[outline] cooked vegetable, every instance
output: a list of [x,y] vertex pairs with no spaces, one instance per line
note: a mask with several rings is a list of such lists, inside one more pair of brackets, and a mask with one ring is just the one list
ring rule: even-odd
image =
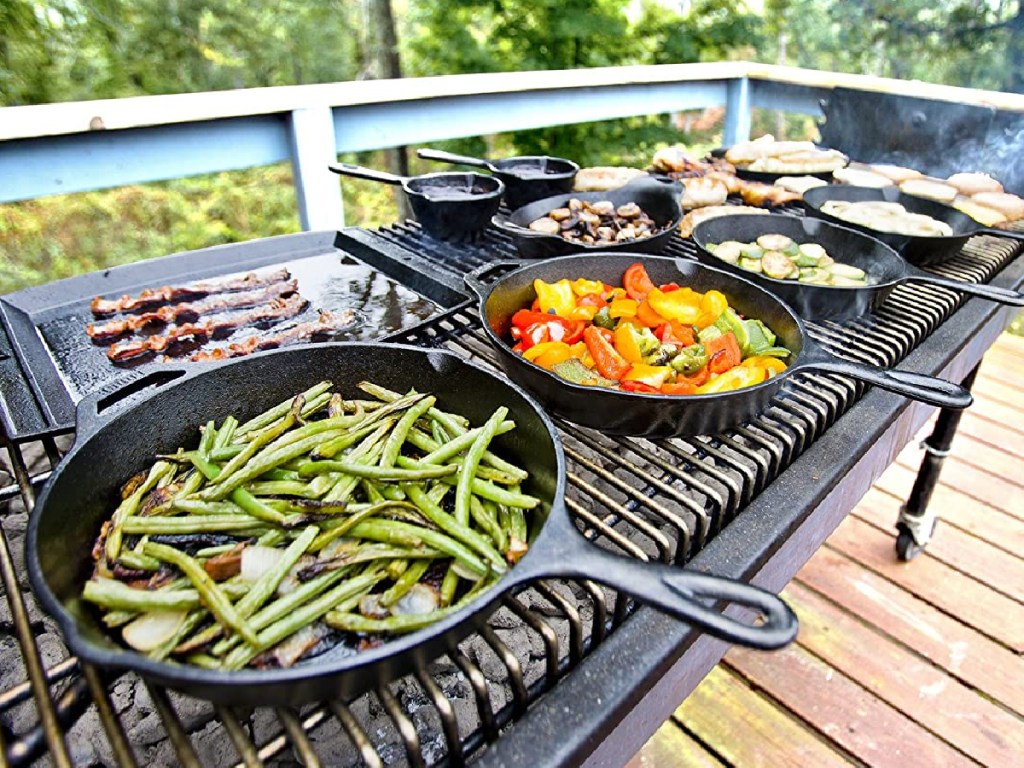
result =
[[[563,279],[551,284],[537,279],[533,285],[538,296],[551,294],[553,285],[581,286],[574,301],[561,303],[548,316],[523,309],[512,315],[513,351],[573,384],[604,387],[645,394],[686,395],[725,391],[758,384],[783,371],[790,350],[776,346],[776,335],[757,318],[743,318],[730,307],[727,296],[713,289],[703,293],[672,283],[654,285],[642,263],[637,262],[624,271],[622,288],[615,288],[596,281]],[[800,273],[786,253],[735,242],[720,243],[714,250],[736,255],[741,264],[746,260],[758,266],[765,260],[770,268]],[[525,329],[541,323],[558,323],[571,321],[571,339],[579,332],[583,341],[570,344],[559,342],[533,343]],[[578,319],[582,299],[596,295],[608,304],[586,321]],[[767,242],[799,255],[798,246],[787,239]],[[753,250],[758,258],[747,259],[739,254]],[[771,362],[745,365],[748,359]],[[495,500],[484,491],[477,495]]]
[[739,243],[735,241],[725,241],[719,244],[709,243],[705,249],[713,255],[746,271],[763,274],[768,277],[781,280],[794,280],[810,284],[851,287],[862,287],[870,284],[865,271],[852,265],[836,262],[819,243],[797,243],[787,236],[776,234],[764,234],[752,243]]
[[[95,547],[95,569],[81,596],[100,609],[107,627],[120,627],[125,643],[140,653],[219,669],[292,664],[339,638],[323,620],[327,613],[350,617],[333,625],[354,633],[406,632],[435,622],[486,589],[527,551],[525,513],[540,501],[518,489],[528,474],[491,452],[492,440],[516,427],[503,407],[475,429],[463,417],[441,411],[432,396],[410,392],[406,396],[366,382],[359,387],[376,400],[347,400],[326,381],[243,424],[233,417],[203,426],[197,448],[163,455],[150,470],[133,478]],[[536,311],[529,324],[546,323],[547,333],[582,335],[584,326]],[[569,290],[604,292],[603,283],[577,281]],[[575,292],[565,307],[578,303]]]

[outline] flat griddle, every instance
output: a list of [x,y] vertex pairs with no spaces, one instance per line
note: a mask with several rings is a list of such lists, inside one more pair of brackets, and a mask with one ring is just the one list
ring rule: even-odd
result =
[[318,310],[355,310],[355,325],[325,340],[371,341],[408,328],[466,300],[464,295],[445,284],[382,254],[357,257],[339,246],[339,232],[313,232],[214,247],[134,263],[34,287],[0,297],[0,419],[8,436],[15,442],[73,430],[75,404],[88,393],[119,388],[167,368],[156,356],[116,366],[106,357],[106,345],[94,343],[85,332],[86,324],[94,320],[89,305],[95,296],[135,295],[145,288],[213,280],[286,267],[298,281],[298,290],[310,303],[300,315],[263,329],[243,328],[226,338],[210,341],[200,348],[206,350],[242,340],[253,333],[269,333],[318,318]]

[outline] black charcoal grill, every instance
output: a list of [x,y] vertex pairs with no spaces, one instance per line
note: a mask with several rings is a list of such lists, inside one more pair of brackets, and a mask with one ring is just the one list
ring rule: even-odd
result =
[[[575,764],[595,751],[623,763],[639,745],[631,740],[702,678],[723,652],[723,645],[590,582],[544,582],[505,602],[488,627],[418,672],[350,702],[332,701],[301,710],[228,711],[149,687],[129,675],[116,679],[67,657],[52,620],[42,615],[26,588],[21,553],[26,517],[36,491],[66,444],[53,427],[36,440],[2,438],[11,469],[0,472],[0,577],[7,600],[0,608],[0,752],[11,765],[24,765],[48,752],[52,764],[311,765],[461,765]],[[560,425],[568,463],[568,506],[589,539],[633,557],[688,564],[780,589],[923,422],[927,410],[883,392],[867,393],[840,376],[801,374],[757,421],[723,434],[663,441],[611,438],[566,424]],[[811,336],[840,356],[880,366],[903,362],[909,369],[963,379],[1008,320],[1008,311],[977,301],[957,312],[961,298],[939,287],[900,286],[876,314],[843,324],[810,325]],[[376,231],[345,230],[334,245],[451,308],[416,327],[394,334],[393,341],[447,348],[492,364],[495,355],[479,329],[472,303],[459,300],[462,273],[491,261],[515,256],[511,240],[492,229],[468,243],[441,244],[408,222]],[[1019,252],[1012,242],[974,237],[962,255],[934,271],[958,279],[989,281]],[[1024,259],[999,274],[1000,285],[1017,285],[1024,277]],[[694,244],[674,238],[669,255],[692,257]]]

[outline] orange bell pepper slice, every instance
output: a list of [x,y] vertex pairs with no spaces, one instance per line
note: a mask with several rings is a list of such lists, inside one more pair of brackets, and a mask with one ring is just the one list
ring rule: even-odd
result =
[[644,299],[650,291],[654,289],[655,287],[642,263],[637,262],[629,266],[624,273],[622,283],[627,295],[631,298],[639,301]]
[[742,362],[742,354],[736,338],[733,332],[729,332],[704,342],[705,349],[708,356],[708,368],[711,373],[724,373]]
[[643,362],[643,356],[639,344],[639,334],[635,328],[629,324],[621,324],[615,329],[613,343],[615,348],[627,362],[635,364]]
[[654,310],[649,301],[643,300],[638,305],[635,317],[638,322],[647,327],[654,328],[663,323],[668,319],[663,317]]
[[591,355],[600,374],[608,379],[621,380],[629,371],[631,366],[614,347],[609,339],[611,332],[591,325],[584,331],[584,341]]

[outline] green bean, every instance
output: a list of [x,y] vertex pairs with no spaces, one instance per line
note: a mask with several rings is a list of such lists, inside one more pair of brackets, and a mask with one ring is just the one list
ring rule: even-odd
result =
[[247,443],[233,443],[228,445],[215,448],[209,452],[208,459],[215,462],[221,462],[230,460],[245,450]]
[[137,570],[152,571],[159,570],[161,563],[157,560],[133,551],[123,551],[119,556],[118,563],[128,568]]
[[446,607],[452,604],[458,585],[459,577],[454,560],[448,567],[439,589],[439,602],[441,607]]
[[347,518],[335,525],[331,525],[334,521],[321,526],[322,531],[310,546],[310,551],[316,552],[321,550],[332,541],[343,536],[362,521],[372,517],[385,509],[401,506],[413,507],[413,505],[400,502],[394,502],[387,500],[354,512]]
[[[236,440],[250,432],[265,426],[271,423],[288,412],[294,399],[294,396],[257,416],[238,427],[235,433]],[[301,393],[307,402],[328,391],[333,384],[328,381],[323,381]]]
[[346,613],[340,610],[332,610],[326,614],[325,621],[330,626],[343,631],[367,634],[390,633],[403,633],[421,629],[457,612],[474,600],[494,583],[483,579],[454,605],[423,614],[410,614],[392,615],[382,619],[370,619],[358,614]]
[[[375,463],[383,449],[382,441],[387,433],[389,426],[389,420],[386,420],[360,442],[347,456],[349,463],[358,463],[368,465]],[[359,479],[350,475],[339,475],[330,489],[324,496],[325,500],[336,501],[346,500],[358,484]]]
[[279,496],[284,495],[312,499],[318,498],[321,493],[307,481],[274,480],[276,481],[255,481],[246,485],[245,490],[257,497],[264,496]]
[[392,560],[386,564],[385,569],[387,577],[393,581],[397,581],[408,568],[410,560],[406,558]]
[[250,460],[265,446],[278,438],[292,427],[297,421],[305,401],[302,395],[295,397],[290,408],[285,415],[272,426],[262,431],[251,440],[242,451],[232,458],[222,468],[216,479],[218,484],[222,484],[238,471],[247,465]]
[[389,608],[404,596],[413,586],[419,582],[432,563],[429,559],[413,560],[401,575],[397,578],[392,586],[381,594],[380,603],[382,607]]
[[[318,528],[311,526],[303,531],[285,550],[280,559],[258,579],[253,583],[248,593],[239,600],[235,606],[238,615],[245,620],[263,605],[277,589],[283,580],[306,552],[318,533]],[[186,645],[199,648],[211,642],[222,634],[223,628],[219,625],[214,625],[203,632]]]
[[195,557],[201,559],[209,558],[212,557],[229,552],[237,548],[238,544],[234,543],[230,543],[217,546],[213,546],[200,549],[195,552]]
[[428,498],[436,505],[440,506],[442,502],[447,495],[451,487],[443,483],[436,483],[427,493]]
[[484,454],[508,412],[507,408],[499,407],[485,423],[470,447],[460,468],[456,490],[454,513],[455,519],[462,525],[468,525],[470,516],[470,506],[471,486],[478,466]]
[[248,642],[256,643],[256,636],[254,631],[237,611],[235,607],[198,562],[190,556],[170,546],[150,542],[145,545],[145,553],[169,563],[180,569],[191,582],[200,595],[204,604],[218,622],[236,631]]
[[405,443],[407,434],[417,420],[427,412],[436,403],[436,397],[428,396],[411,406],[402,416],[385,442],[383,453],[379,462],[381,467],[393,467],[402,447]]
[[348,580],[301,607],[296,608],[292,614],[269,626],[260,632],[257,638],[234,650],[224,658],[223,667],[229,669],[239,669],[260,653],[270,648],[309,624],[315,621],[342,602],[355,599],[364,595],[384,577],[383,572],[371,571]]
[[362,479],[359,486],[362,488],[368,499],[372,504],[376,504],[386,500],[380,486],[368,479]]
[[203,490],[200,495],[205,499],[214,501],[222,499],[244,483],[257,478],[265,472],[306,453],[320,444],[338,435],[343,429],[333,420],[329,419],[310,423],[286,433],[264,447],[251,458],[244,467],[237,470],[229,477],[222,479],[219,475],[216,483]]
[[184,658],[188,663],[200,668],[214,670],[218,670],[222,667],[220,660],[214,657],[204,653],[192,653]]
[[214,420],[209,420],[201,429],[201,436],[198,450],[203,457],[207,456],[212,448],[216,438],[216,429]]
[[335,392],[330,395],[328,406],[328,417],[331,418],[343,416],[345,413],[343,397],[341,393]]
[[122,626],[128,623],[137,617],[139,613],[133,610],[109,610],[102,616],[102,620],[105,626],[112,629]]
[[[440,446],[418,461],[424,464],[440,464],[445,462],[470,447],[479,435],[483,427],[472,429],[456,438]],[[496,431],[495,435],[503,434],[515,429],[515,421],[508,420],[501,423]]]
[[136,589],[116,580],[104,578],[95,578],[85,582],[82,599],[105,608],[124,611],[143,612],[161,610],[190,609],[198,607],[200,603],[199,593],[194,589],[175,589],[163,588],[158,590]]
[[221,427],[218,431],[215,439],[210,449],[210,453],[223,448],[229,444],[233,438],[239,424],[238,420],[232,415],[228,415],[224,420]]
[[298,470],[300,475],[309,476],[328,472],[339,473],[356,477],[387,481],[413,481],[443,477],[454,474],[458,469],[455,465],[425,466],[414,468],[399,468],[388,466],[373,466],[352,462],[330,461],[311,461],[304,464]]
[[442,551],[460,561],[466,569],[477,575],[483,575],[487,570],[485,564],[475,553],[462,543],[444,533],[397,521],[387,520],[366,520],[353,527],[349,532],[353,537],[398,544],[414,548],[423,545]]
[[507,567],[503,558],[485,537],[460,522],[431,501],[421,486],[411,483],[403,484],[403,488],[411,500],[428,519],[451,537],[468,546],[491,562],[494,569],[500,573],[505,571]]
[[489,502],[485,504],[477,496],[470,496],[470,510],[473,522],[493,540],[496,548],[500,552],[504,552],[507,547],[507,536],[499,524],[495,513]]
[[443,427],[435,419],[430,421],[431,434],[433,438],[438,444],[440,446],[450,442],[451,438],[445,431]]
[[537,498],[517,491],[504,489],[487,481],[477,478],[472,482],[472,490],[474,494],[499,504],[520,509],[533,509],[541,502]]
[[129,517],[124,520],[123,531],[128,534],[188,534],[204,532],[248,532],[261,531],[266,528],[267,523],[249,515],[207,515],[191,517]]
[[[283,520],[283,516],[259,500],[249,492],[244,489],[237,489],[231,493],[231,500],[252,516],[268,522],[279,523]],[[193,456],[191,459],[197,470],[210,480],[216,479],[220,473],[220,468],[198,456]]]
[[[344,578],[352,569],[342,569],[329,571],[304,583],[294,590],[266,605],[249,618],[251,626],[258,631],[292,613],[295,608],[312,599]],[[243,642],[237,634],[220,640],[212,647],[211,652],[214,656],[220,656]]]
[[391,424],[393,420],[387,419],[380,426],[375,423],[361,424],[353,431],[340,436],[324,443],[316,448],[310,456],[314,459],[329,459],[358,442],[365,436],[379,430],[383,424]]
[[140,486],[119,504],[112,516],[104,548],[104,552],[108,561],[112,563],[117,560],[121,549],[123,530],[123,521],[134,514],[138,508],[142,499],[156,484],[163,475],[174,470],[174,465],[164,461],[158,461],[151,468],[146,478]]
[[201,501],[196,499],[174,499],[170,505],[172,509],[194,515],[210,515],[243,514],[244,510],[232,501],[212,502]]

